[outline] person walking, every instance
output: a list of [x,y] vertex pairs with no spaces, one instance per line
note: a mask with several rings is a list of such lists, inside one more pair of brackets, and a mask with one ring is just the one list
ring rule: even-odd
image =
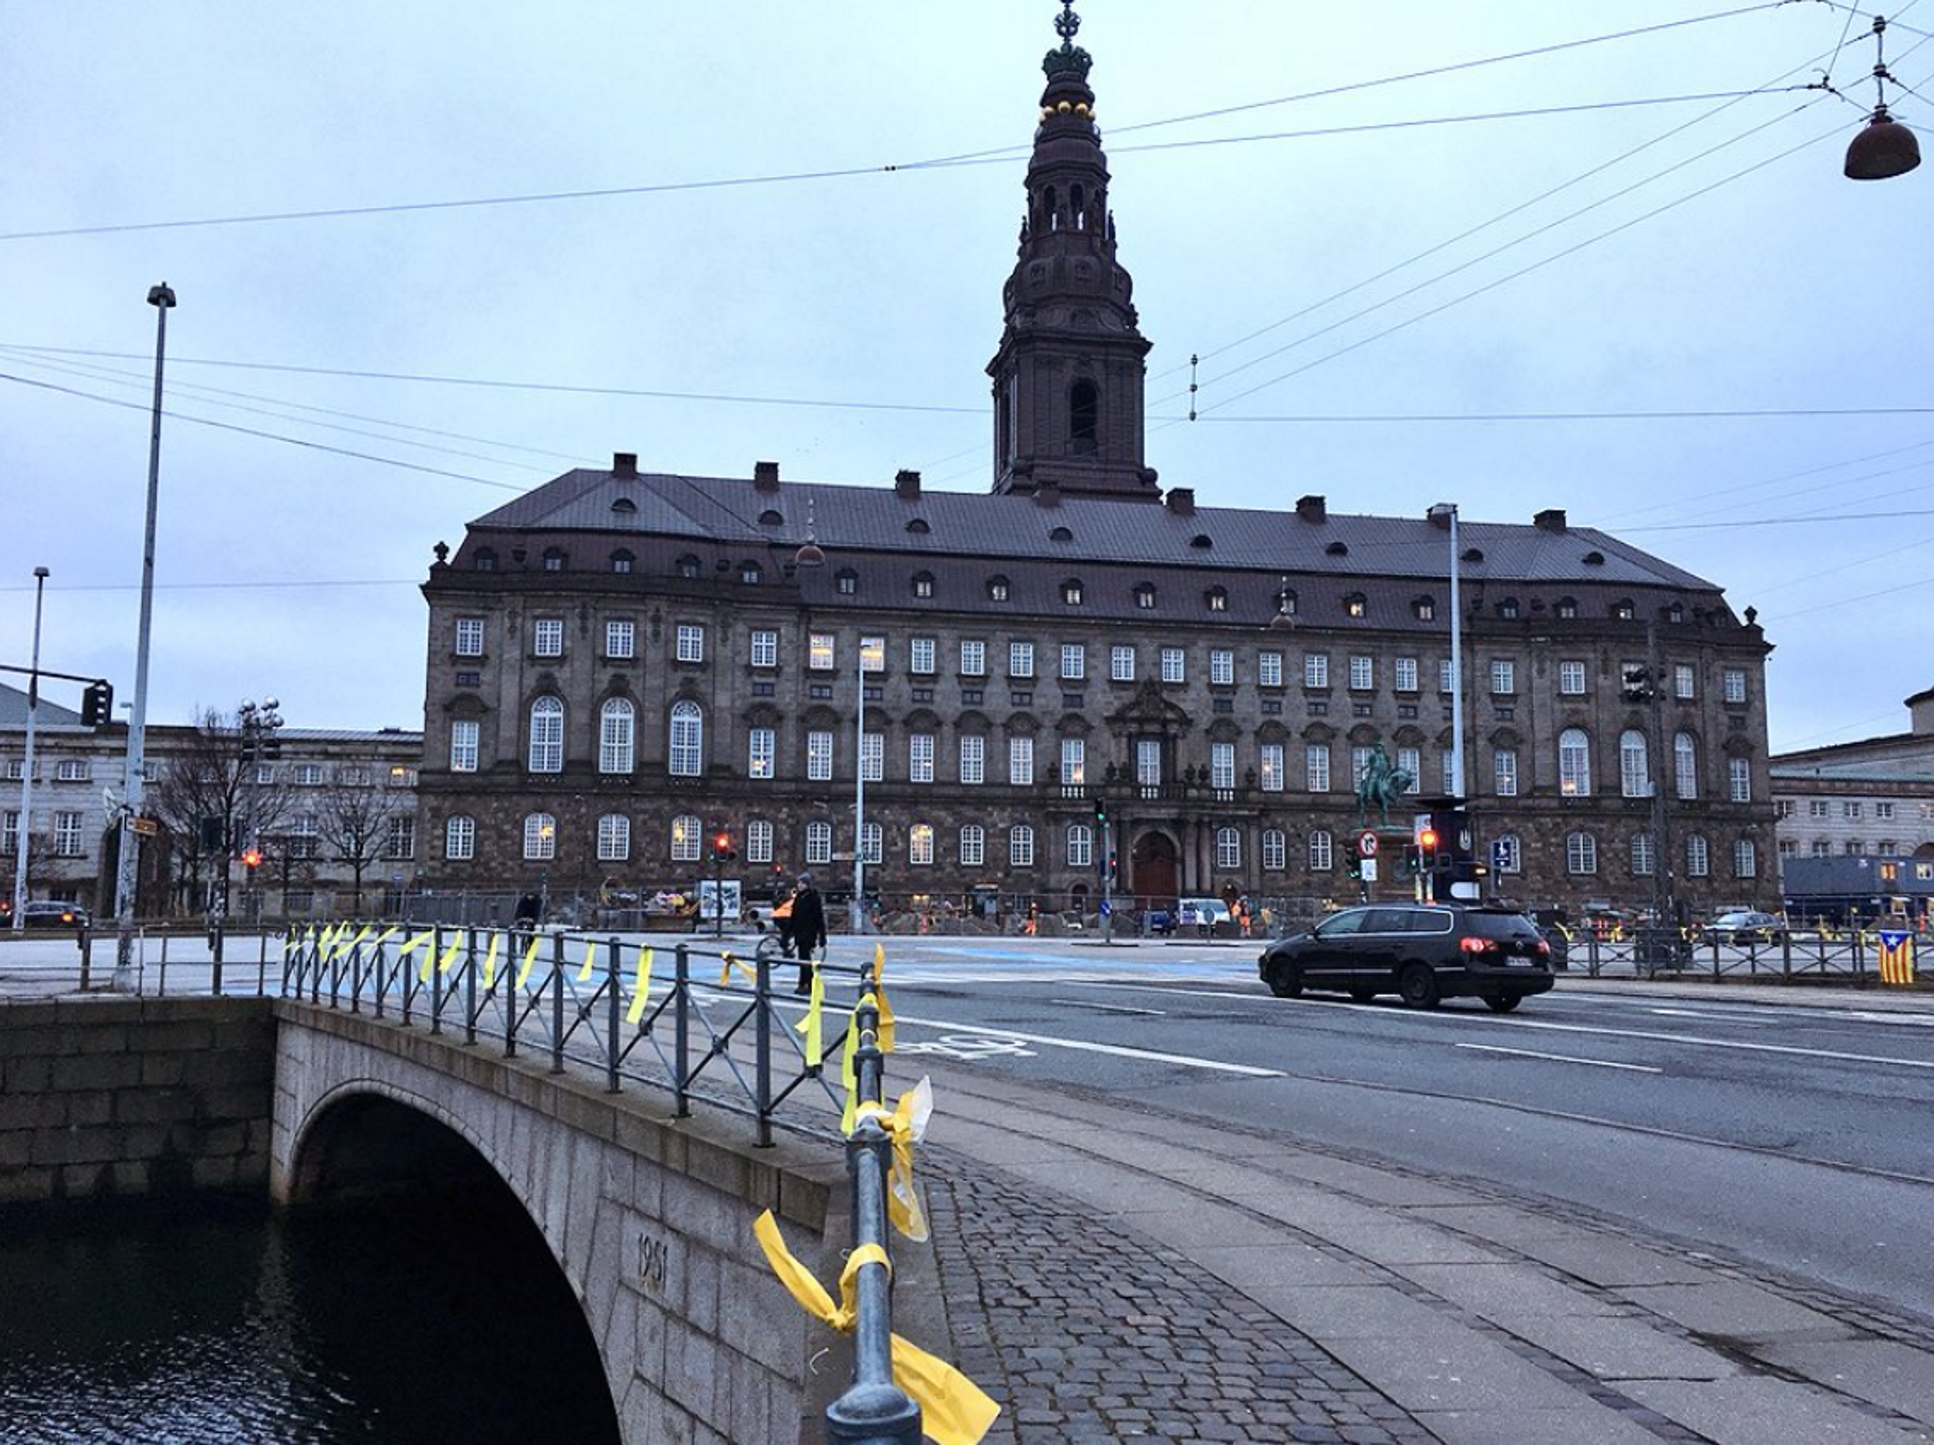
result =
[[827,944],[827,932],[823,900],[813,885],[809,874],[801,874],[792,900],[791,935],[800,965],[795,991],[803,995],[810,992],[814,974],[814,952]]

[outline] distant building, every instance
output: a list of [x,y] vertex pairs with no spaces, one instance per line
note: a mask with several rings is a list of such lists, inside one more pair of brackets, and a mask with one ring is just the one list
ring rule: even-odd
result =
[[[1017,261],[1003,289],[1004,329],[991,363],[991,487],[981,495],[928,491],[915,471],[878,485],[793,481],[769,461],[734,479],[641,470],[634,453],[560,476],[470,523],[455,553],[440,543],[424,588],[430,611],[420,829],[428,887],[633,898],[723,873],[755,888],[805,868],[844,889],[857,851],[887,903],[1094,909],[1106,882],[1123,907],[1243,893],[1301,911],[1358,894],[1345,869],[1351,839],[1365,826],[1354,785],[1377,746],[1414,778],[1417,797],[1453,792],[1449,569],[1457,566],[1464,610],[1465,781],[1480,857],[1497,856],[1501,891],[1530,903],[1650,905],[1670,897],[1692,911],[1773,898],[1762,629],[1734,615],[1717,586],[1551,509],[1522,524],[1464,521],[1454,562],[1447,519],[1340,513],[1315,493],[1270,511],[1199,505],[1195,487],[1161,487],[1144,454],[1144,339],[1121,261],[1086,52],[1068,42],[1047,56]],[[1387,857],[1377,895],[1407,893]],[[1664,835],[1655,826],[1653,787],[1665,790]]]

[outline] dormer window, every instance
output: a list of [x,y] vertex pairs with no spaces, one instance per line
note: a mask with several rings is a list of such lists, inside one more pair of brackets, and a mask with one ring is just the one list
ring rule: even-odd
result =
[[1628,599],[1622,599],[1612,604],[1611,615],[1618,620],[1635,620],[1635,605]]
[[1664,611],[1665,620],[1670,624],[1683,624],[1686,616],[1686,611],[1683,603],[1675,601],[1667,606]]
[[1420,596],[1412,600],[1413,613],[1417,620],[1427,621],[1434,620],[1436,608],[1435,599],[1430,596]]
[[1209,588],[1205,594],[1206,607],[1213,612],[1226,612],[1228,607],[1228,595],[1226,589],[1220,586]]
[[1193,548],[1201,550],[1213,549],[1214,544],[1213,539],[1206,534],[1197,534],[1190,539],[1189,545]]
[[762,511],[758,519],[758,524],[762,526],[784,526],[784,518],[782,513],[775,509],[767,509]]
[[678,558],[675,565],[677,574],[681,578],[696,579],[701,575],[701,566],[700,559],[696,556],[689,553]]
[[1063,604],[1069,606],[1079,606],[1083,605],[1084,589],[1082,582],[1077,579],[1064,580],[1060,587],[1060,593]]
[[933,574],[924,571],[914,575],[912,582],[913,595],[917,598],[927,599],[934,597],[935,581]]
[[840,595],[853,595],[857,594],[858,577],[857,573],[850,569],[843,569],[837,573],[835,578],[836,590]]
[[635,560],[634,554],[627,549],[617,549],[610,554],[610,570],[614,573],[629,573],[633,571]]
[[1156,605],[1157,594],[1155,587],[1151,584],[1145,582],[1137,585],[1133,591],[1135,606],[1141,610],[1153,610]]
[[1073,538],[1072,530],[1064,526],[1057,526],[1049,534],[1051,541],[1059,543],[1071,542]]
[[1604,566],[1606,559],[1602,552],[1594,550],[1585,554],[1582,560],[1585,565],[1596,566]]
[[554,547],[544,549],[541,560],[542,570],[549,572],[560,572],[564,570],[565,554],[561,549]]
[[1519,601],[1514,597],[1507,597],[1498,603],[1498,613],[1501,618],[1508,620],[1518,620],[1521,615],[1521,607]]
[[1352,593],[1344,598],[1343,607],[1346,615],[1352,618],[1363,618],[1367,616],[1367,598],[1362,593]]
[[907,523],[906,530],[909,534],[924,535],[931,533],[930,525],[925,519],[917,517]]
[[1288,616],[1294,616],[1298,609],[1298,594],[1294,589],[1285,587],[1279,590],[1276,599],[1279,613]]
[[739,571],[739,582],[744,585],[758,585],[762,580],[762,567],[755,561],[745,561],[740,564]]
[[994,602],[1005,602],[1009,600],[1010,594],[1010,582],[1005,576],[996,576],[988,580],[986,587],[988,599]]
[[638,511],[637,503],[629,497],[619,497],[612,502],[610,509],[612,513],[620,515],[635,515]]
[[1481,549],[1473,547],[1467,549],[1462,553],[1461,560],[1466,563],[1479,564],[1485,560],[1485,555]]
[[1341,541],[1332,541],[1325,549],[1327,555],[1337,557],[1347,556],[1350,552],[1347,544]]
[[1575,598],[1569,597],[1561,597],[1554,605],[1555,616],[1561,619],[1576,619],[1578,615],[1578,604]]

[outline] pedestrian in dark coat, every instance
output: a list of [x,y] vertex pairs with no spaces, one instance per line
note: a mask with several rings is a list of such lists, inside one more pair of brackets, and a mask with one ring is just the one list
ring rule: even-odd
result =
[[823,949],[828,939],[823,900],[813,885],[809,875],[801,875],[792,901],[791,928],[792,941],[800,962],[796,993],[810,993],[814,973],[813,955],[816,949]]

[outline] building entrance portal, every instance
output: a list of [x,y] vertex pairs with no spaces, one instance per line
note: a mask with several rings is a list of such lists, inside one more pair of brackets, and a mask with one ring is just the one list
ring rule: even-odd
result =
[[1137,838],[1131,852],[1129,881],[1138,911],[1151,907],[1172,907],[1178,898],[1178,864],[1176,843],[1164,833],[1148,831]]

